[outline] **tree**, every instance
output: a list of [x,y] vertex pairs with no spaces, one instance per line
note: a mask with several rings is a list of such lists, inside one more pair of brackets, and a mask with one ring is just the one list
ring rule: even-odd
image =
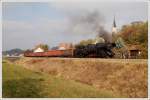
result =
[[131,44],[135,43],[133,44],[138,44],[147,42],[148,40],[148,22],[142,22],[144,23],[135,24],[127,25],[123,26],[120,32],[120,36],[128,43]]
[[94,40],[92,39],[87,39],[89,40],[84,40],[80,41],[77,45],[80,45],[85,46],[89,44],[93,44],[94,42]]

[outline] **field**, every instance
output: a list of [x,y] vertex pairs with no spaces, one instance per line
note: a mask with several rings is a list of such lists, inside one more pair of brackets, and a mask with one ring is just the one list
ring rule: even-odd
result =
[[[43,97],[138,97],[147,97],[147,76],[147,60],[143,59],[94,59],[85,58],[81,59],[77,58],[22,58],[13,62],[12,67],[8,67],[8,62],[3,64],[3,96],[6,97]],[[29,89],[32,84],[36,84],[35,86],[39,90],[33,89]],[[23,91],[23,95],[16,93],[17,91],[22,94],[20,88],[26,88],[24,93]],[[22,83],[18,82],[18,77],[21,77]],[[41,91],[37,95],[33,95],[36,91]],[[41,85],[47,88],[40,89]],[[29,84],[24,85],[24,83],[30,83]],[[8,75],[12,73],[15,75]],[[29,81],[33,79],[34,81]],[[27,74],[30,72],[31,74]],[[9,88],[14,87],[16,88]]]
[[84,97],[114,97],[112,94],[112,93],[105,91],[101,91],[91,86],[70,80],[66,80],[62,78],[60,78],[43,73],[39,72],[35,72],[24,68],[20,66],[13,64],[7,61],[3,61],[3,94],[2,94],[5,99],[5,97],[10,98],[8,97],[15,98],[19,98],[17,97],[24,98],[35,98],[48,97],[52,98],[57,97],[71,97],[69,98],[75,97],[79,97],[77,98]]

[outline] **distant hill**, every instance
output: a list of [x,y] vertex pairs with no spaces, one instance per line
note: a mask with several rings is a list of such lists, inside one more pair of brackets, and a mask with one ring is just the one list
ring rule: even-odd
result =
[[22,50],[17,48],[15,49],[8,50],[6,51],[2,51],[2,55],[4,56],[8,55],[12,56],[12,55],[16,56],[20,56],[18,55],[23,54],[24,50]]

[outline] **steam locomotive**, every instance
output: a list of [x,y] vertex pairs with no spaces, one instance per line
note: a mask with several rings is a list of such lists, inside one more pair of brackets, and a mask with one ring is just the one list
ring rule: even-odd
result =
[[85,46],[77,46],[73,49],[63,50],[52,50],[44,52],[25,52],[24,55],[26,57],[69,57],[82,58],[91,57],[106,58],[111,58],[115,55],[113,51],[112,50],[115,46],[116,48],[116,44],[114,43],[97,43],[95,44],[89,44]]
[[86,46],[79,46],[75,49],[74,54],[75,57],[92,57],[107,58],[111,58],[115,55],[112,50],[116,45],[114,44],[116,43],[98,43],[96,44],[90,44]]

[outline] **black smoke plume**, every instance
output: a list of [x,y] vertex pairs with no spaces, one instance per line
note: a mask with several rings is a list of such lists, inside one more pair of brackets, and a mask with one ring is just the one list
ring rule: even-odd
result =
[[83,11],[85,12],[80,12],[75,14],[70,17],[71,22],[70,29],[74,31],[74,33],[87,34],[97,34],[97,36],[99,36],[103,38],[105,38],[103,39],[107,42],[111,42],[111,34],[105,30],[104,25],[105,21],[103,16],[99,13],[101,12],[95,11],[91,11],[93,12],[87,11]]

